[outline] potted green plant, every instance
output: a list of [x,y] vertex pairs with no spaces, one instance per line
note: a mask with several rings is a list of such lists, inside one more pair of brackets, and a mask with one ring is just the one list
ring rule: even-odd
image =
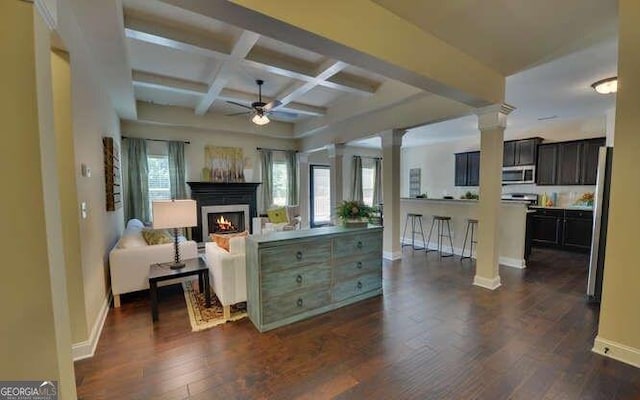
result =
[[358,201],[342,201],[337,208],[337,214],[345,227],[366,227],[370,218],[374,212],[373,208]]

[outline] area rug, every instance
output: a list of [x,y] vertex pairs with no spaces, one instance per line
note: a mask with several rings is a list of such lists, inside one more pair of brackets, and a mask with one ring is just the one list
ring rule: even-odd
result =
[[223,312],[223,307],[216,295],[212,290],[211,297],[211,307],[207,308],[205,304],[204,294],[199,292],[196,281],[183,281],[182,284],[192,330],[195,332],[211,328],[225,323],[231,321],[235,321],[247,317],[246,303],[241,303],[231,306],[231,317],[228,321],[224,319]]

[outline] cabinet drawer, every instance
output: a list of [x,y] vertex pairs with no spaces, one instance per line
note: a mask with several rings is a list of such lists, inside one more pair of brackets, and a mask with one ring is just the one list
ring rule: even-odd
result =
[[277,321],[330,304],[330,292],[325,289],[312,292],[297,293],[293,293],[273,298],[263,302],[263,323],[268,324]]
[[290,269],[269,273],[264,276],[262,282],[262,295],[263,299],[279,296],[299,289],[303,289],[307,290],[315,286],[315,287],[328,289],[331,278],[331,270],[329,264],[315,264],[308,266]]
[[382,265],[382,258],[378,256],[374,256],[373,258],[357,258],[350,261],[342,262],[335,265],[334,270],[334,276],[336,281],[343,280],[347,278],[354,277],[363,274],[376,273],[380,273]]
[[553,217],[558,217],[563,218],[564,216],[565,210],[561,209],[541,208],[536,208],[536,215],[541,215]]
[[567,218],[586,219],[592,219],[593,217],[593,211],[589,210],[574,210],[568,209],[564,211]]
[[380,253],[382,248],[382,237],[380,233],[365,233],[363,234],[359,234],[344,236],[339,236],[334,239],[334,257],[337,258],[361,255],[367,253]]
[[360,276],[355,278],[335,283],[332,294],[334,302],[338,302],[348,298],[362,294],[382,287],[382,276],[380,272]]
[[329,239],[310,242],[301,242],[293,244],[267,248],[260,251],[260,259],[262,270],[266,272],[275,271],[307,265],[327,262],[330,256],[331,243]]

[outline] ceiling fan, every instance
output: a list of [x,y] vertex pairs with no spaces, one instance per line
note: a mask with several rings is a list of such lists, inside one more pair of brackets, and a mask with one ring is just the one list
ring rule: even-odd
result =
[[257,125],[267,125],[270,121],[267,115],[280,115],[287,118],[293,118],[297,117],[297,114],[272,110],[282,104],[279,100],[275,99],[268,103],[264,103],[262,100],[261,89],[265,81],[257,79],[256,83],[258,86],[259,96],[258,101],[254,102],[249,106],[235,101],[227,101],[227,103],[242,107],[250,111],[238,112],[240,113],[227,114],[228,116],[245,115],[245,114],[252,115],[251,121]]

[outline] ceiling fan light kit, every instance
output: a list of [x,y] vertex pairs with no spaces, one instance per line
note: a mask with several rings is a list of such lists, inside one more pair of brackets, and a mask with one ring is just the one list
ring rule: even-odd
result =
[[600,80],[592,84],[591,86],[597,93],[602,94],[609,94],[617,92],[617,77],[611,77],[604,79]]
[[268,124],[270,121],[268,117],[266,115],[262,114],[255,114],[252,119],[252,122],[257,125],[261,125],[260,126]]
[[[245,112],[241,113],[227,114],[231,116],[243,114],[253,115],[251,121],[255,124],[260,126],[268,124],[270,120],[267,116],[267,114],[273,113],[275,108],[283,104],[280,100],[275,99],[268,103],[264,103],[262,100],[261,89],[264,82],[263,80],[256,80],[256,84],[258,85],[259,93],[259,97],[257,102],[253,102],[250,106],[232,101],[227,101],[227,103],[242,107],[249,110]],[[280,113],[285,115],[288,113]]]

